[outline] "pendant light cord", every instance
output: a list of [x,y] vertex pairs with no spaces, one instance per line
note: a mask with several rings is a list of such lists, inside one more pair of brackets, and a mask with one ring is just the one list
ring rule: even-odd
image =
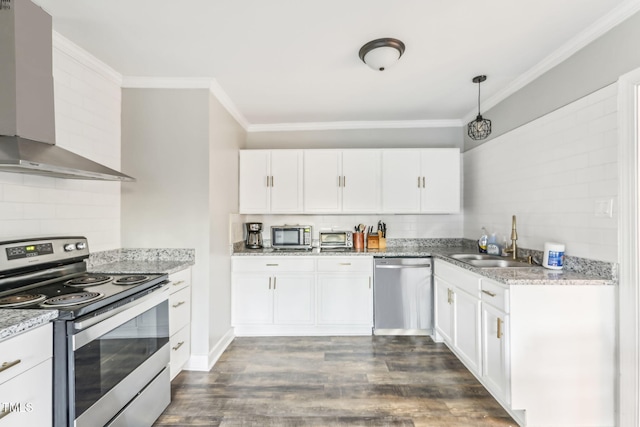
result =
[[480,88],[481,82],[478,82],[478,115],[480,115],[480,99],[481,97],[480,92]]

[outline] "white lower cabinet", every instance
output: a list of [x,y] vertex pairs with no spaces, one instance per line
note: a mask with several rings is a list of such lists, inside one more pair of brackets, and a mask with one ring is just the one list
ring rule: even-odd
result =
[[537,426],[615,426],[615,287],[602,285],[505,285],[438,259],[434,263],[436,340],[444,341],[449,347],[520,425]]
[[[345,326],[353,330],[360,330],[364,333],[371,333],[373,323],[372,258],[338,257],[318,259],[318,325],[324,325]],[[345,330],[341,332],[349,332]]]
[[372,321],[372,292],[371,287],[372,257],[290,257],[232,257],[232,322],[237,336],[266,335],[321,335],[334,333],[357,334],[371,333]]
[[171,352],[170,353],[170,376],[172,380],[183,368],[189,359],[191,346],[190,334],[191,312],[191,268],[186,269],[169,275],[170,284],[169,309],[169,328]]
[[0,426],[14,427],[31,426],[46,427],[52,425],[52,378],[53,374],[52,363],[52,324],[48,324],[0,342]]

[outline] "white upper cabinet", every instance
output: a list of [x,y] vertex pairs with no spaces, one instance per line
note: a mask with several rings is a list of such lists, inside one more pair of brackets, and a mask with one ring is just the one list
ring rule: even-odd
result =
[[382,150],[382,212],[387,213],[456,213],[460,211],[460,156],[459,149],[453,148],[435,148],[429,149]]
[[240,213],[298,213],[302,211],[302,192],[303,188],[302,159],[302,150],[241,150],[240,155],[239,194]]
[[304,150],[304,211],[317,213],[332,212],[339,212],[341,209],[341,185],[342,181],[341,164],[341,151],[337,150]]
[[379,213],[380,201],[380,150],[304,150],[304,211],[308,213]]
[[423,149],[376,149],[246,150],[240,151],[240,171],[239,194],[240,213],[394,213],[456,213],[460,211],[460,153],[458,148]]

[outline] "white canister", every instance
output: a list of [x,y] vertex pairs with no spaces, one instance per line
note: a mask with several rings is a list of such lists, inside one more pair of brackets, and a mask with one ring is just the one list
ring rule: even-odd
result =
[[563,268],[564,260],[565,245],[559,243],[547,242],[544,244],[543,267],[550,269],[554,269],[558,270]]

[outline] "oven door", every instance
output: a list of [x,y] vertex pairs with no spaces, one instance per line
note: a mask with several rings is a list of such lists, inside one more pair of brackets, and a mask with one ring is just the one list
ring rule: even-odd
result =
[[[131,420],[131,415],[144,418],[134,421],[136,425],[151,425],[170,402],[170,384],[167,366],[169,362],[168,288],[164,286],[146,296],[102,314],[73,322],[72,351],[69,362],[69,401],[74,403],[74,426],[91,426],[112,424],[119,419]],[[125,417],[128,406],[133,408]]]

